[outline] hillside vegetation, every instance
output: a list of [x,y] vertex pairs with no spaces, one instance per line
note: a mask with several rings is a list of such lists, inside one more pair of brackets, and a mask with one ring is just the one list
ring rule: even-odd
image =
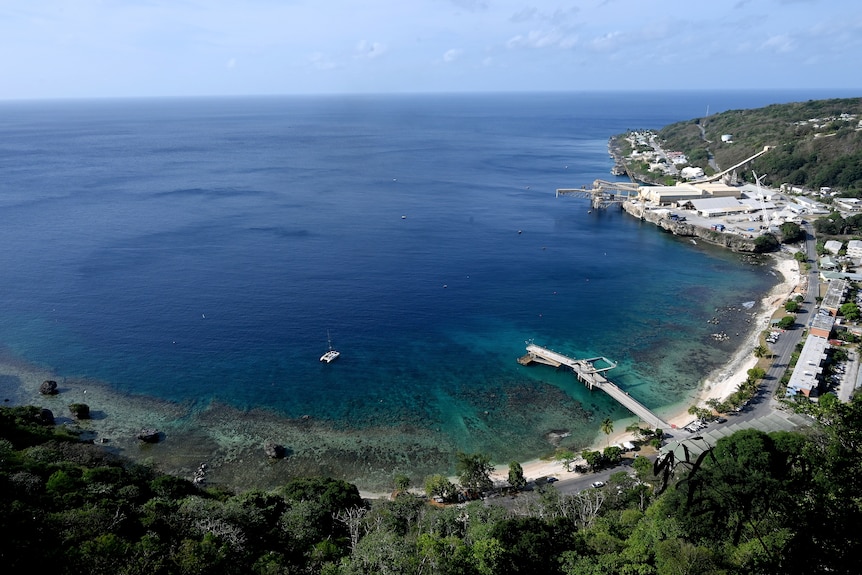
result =
[[[760,157],[738,175],[752,182],[751,170],[767,176],[764,182],[775,187],[785,183],[814,190],[824,187],[831,187],[847,196],[862,196],[862,98],[817,100],[797,103],[771,105],[760,109],[726,111],[712,116],[669,125],[658,132],[667,149],[685,152],[691,165],[701,166],[708,175],[715,172],[708,164],[709,153],[713,155],[719,170],[728,168],[768,146],[775,148]],[[724,134],[732,135],[731,143],[721,141]]]
[[406,491],[389,501],[363,501],[354,485],[326,477],[292,480],[276,490],[239,493],[202,487],[111,456],[98,447],[77,442],[67,434],[58,434],[36,407],[0,408],[0,564],[6,574],[28,573],[137,575],[180,574],[419,574],[500,575],[522,573],[611,575],[857,573],[862,544],[858,536],[862,515],[862,400],[844,404],[829,395],[806,407],[822,424],[809,434],[744,430],[719,440],[714,449],[695,461],[653,467],[645,456],[636,460],[637,479],[624,472],[613,475],[605,487],[568,495],[547,484],[516,498],[514,510],[481,502],[441,507]]

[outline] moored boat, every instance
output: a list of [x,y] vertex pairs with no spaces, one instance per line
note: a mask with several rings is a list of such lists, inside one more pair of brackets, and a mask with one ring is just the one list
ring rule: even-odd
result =
[[331,339],[328,332],[328,344],[329,348],[327,352],[323,354],[320,358],[320,362],[330,363],[336,359],[340,356],[340,352],[332,348]]

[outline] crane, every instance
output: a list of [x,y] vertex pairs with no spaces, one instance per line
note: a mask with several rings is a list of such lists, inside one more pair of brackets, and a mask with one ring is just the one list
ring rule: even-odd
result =
[[769,218],[766,213],[766,208],[763,194],[761,190],[761,182],[766,176],[765,174],[758,177],[757,173],[753,171],[752,172],[756,182],[757,193],[760,202],[762,219],[764,223],[768,228],[769,224]]

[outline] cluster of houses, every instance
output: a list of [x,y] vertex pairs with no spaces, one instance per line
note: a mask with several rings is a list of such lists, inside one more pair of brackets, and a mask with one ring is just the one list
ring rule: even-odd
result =
[[[681,174],[678,166],[686,166],[688,159],[684,153],[677,151],[664,152],[655,140],[656,134],[649,130],[629,132],[626,137],[633,150],[629,157],[630,161],[647,163],[651,172],[674,176],[681,175],[685,178],[690,177],[690,172],[696,168],[684,167]],[[703,171],[700,167],[695,169],[700,171],[700,175],[695,177],[703,177]]]
[[826,253],[819,258],[819,277],[827,287],[818,312],[809,322],[809,333],[787,388],[787,396],[799,394],[809,397],[815,397],[822,391],[824,364],[827,358],[827,352],[832,345],[841,345],[838,341],[831,339],[834,329],[856,329],[842,324],[842,318],[838,317],[840,307],[845,303],[851,282],[862,282],[862,274],[847,269],[862,261],[862,240],[852,240],[845,242],[830,240],[823,245]]
[[862,261],[862,240],[851,240],[846,243],[846,249],[843,241],[831,240],[824,243],[824,248],[827,253],[821,256],[818,261],[821,279],[825,281],[830,281],[834,279],[843,279],[862,282],[862,274],[849,271],[856,263]]
[[823,382],[824,365],[828,357],[827,353],[834,341],[830,339],[837,322],[837,316],[840,306],[844,303],[848,290],[848,281],[844,279],[835,279],[828,283],[827,291],[822,300],[819,311],[810,321],[809,332],[787,386],[786,396],[791,396],[799,394],[812,398],[818,396]]
[[812,118],[795,122],[794,125],[798,127],[804,127],[808,126],[818,131],[825,130],[825,133],[816,133],[814,137],[823,137],[836,129],[837,125],[843,123],[852,125],[855,124],[855,129],[858,131],[862,130],[862,120],[858,119],[855,114],[842,113],[837,116],[831,116],[824,118]]

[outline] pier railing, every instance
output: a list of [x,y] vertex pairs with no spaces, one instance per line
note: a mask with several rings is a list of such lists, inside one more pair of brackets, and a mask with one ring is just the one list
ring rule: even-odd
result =
[[[527,354],[518,361],[525,365],[535,362],[557,367],[565,366],[573,370],[579,381],[583,382],[590,390],[597,388],[606,393],[649,425],[659,429],[670,429],[670,425],[646,407],[604,376],[605,372],[617,366],[605,357],[598,357],[586,359],[574,359],[549,349],[530,343],[526,348]],[[595,363],[600,360],[607,364],[606,367],[596,368]]]

